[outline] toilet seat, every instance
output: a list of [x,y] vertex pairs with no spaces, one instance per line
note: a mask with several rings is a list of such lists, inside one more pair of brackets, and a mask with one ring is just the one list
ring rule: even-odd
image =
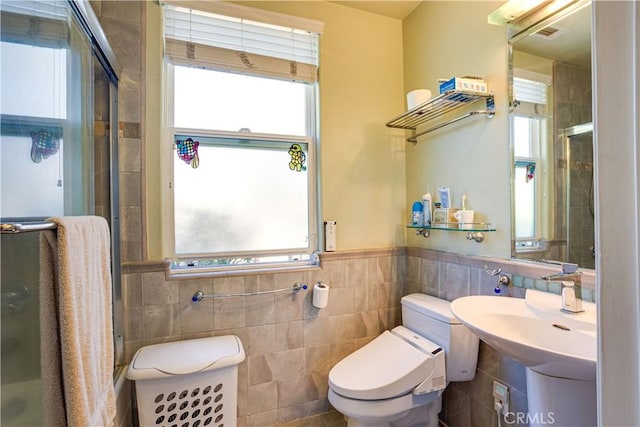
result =
[[386,331],[371,342],[345,358],[333,367],[329,374],[329,385],[331,390],[346,398],[362,400],[376,400],[389,399],[409,393],[422,383],[426,379],[431,377],[435,366],[434,360],[436,356],[443,357],[441,348],[404,327],[400,326],[391,331]]

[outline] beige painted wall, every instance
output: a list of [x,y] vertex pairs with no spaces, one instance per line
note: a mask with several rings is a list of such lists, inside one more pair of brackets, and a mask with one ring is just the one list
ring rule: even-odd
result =
[[518,68],[552,77],[553,75],[553,61],[549,59],[530,54],[525,52],[514,50],[513,55],[513,63],[516,64]]
[[[338,224],[337,242],[338,250],[405,246],[405,144],[400,133],[386,128],[384,123],[403,110],[402,21],[327,2],[241,2],[248,6],[324,21],[325,29],[321,39],[320,64],[320,124],[322,207],[321,221],[336,220]],[[146,208],[148,259],[161,259],[161,234],[161,160],[159,156],[157,128],[147,125],[147,163],[147,203]],[[161,68],[157,41],[160,36],[159,7],[148,3],[147,42],[147,69]],[[148,73],[147,78],[147,123],[160,123],[161,88],[158,84],[158,76]]]
[[[510,177],[508,133],[507,86],[507,49],[505,28],[487,24],[487,15],[500,6],[501,2],[429,2],[421,4],[403,23],[404,80],[406,92],[419,88],[429,88],[435,96],[438,92],[437,79],[468,75],[482,76],[496,96],[496,115],[492,120],[482,116],[470,118],[421,137],[417,145],[407,145],[407,195],[406,210],[427,191],[434,194],[439,186],[450,186],[454,207],[460,207],[462,193],[466,194],[470,205],[477,213],[476,220],[493,223],[498,232],[487,233],[483,244],[466,240],[463,232],[434,231],[428,239],[410,234],[407,240],[408,246],[417,246],[468,254],[486,255],[504,258],[510,258]],[[478,109],[485,109],[482,102],[477,105]]]

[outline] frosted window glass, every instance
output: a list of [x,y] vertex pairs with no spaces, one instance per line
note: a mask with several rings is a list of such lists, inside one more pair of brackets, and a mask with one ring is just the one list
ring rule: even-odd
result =
[[531,152],[532,119],[526,117],[514,116],[513,119],[514,145],[514,155],[517,157],[531,157],[532,153]]
[[535,237],[535,178],[527,182],[526,177],[526,164],[517,164],[515,168],[515,228],[516,238],[524,238]]
[[247,252],[301,248],[308,248],[309,242],[308,172],[290,171],[289,164],[291,157],[288,153],[291,143],[282,143],[280,148],[263,148],[260,143],[244,143],[237,147],[203,144],[204,138],[200,138],[199,167],[195,169],[174,156],[175,243],[176,255],[211,253]]
[[58,139],[59,145],[58,151],[36,163],[32,159],[31,154],[33,141],[29,134],[44,129],[61,135],[63,122],[67,115],[67,50],[57,49],[21,44],[1,42],[0,49],[2,69],[0,84],[2,123],[3,130],[0,140],[1,172],[0,177],[2,183],[1,200],[1,217],[6,218],[34,218],[54,216],[60,216],[65,213],[63,179],[63,138]]
[[64,191],[62,185],[58,185],[62,177],[62,165],[63,145],[61,140],[59,151],[55,154],[39,163],[34,163],[30,157],[32,142],[31,137],[21,137],[1,136],[0,141],[1,171],[2,190],[1,195],[1,217],[6,218],[22,218],[60,216],[64,214]]
[[0,46],[2,69],[0,86],[2,87],[1,96],[1,108],[2,114],[66,119],[66,94],[67,90],[66,79],[66,70],[67,52],[63,49],[56,49],[20,44],[2,42]]
[[256,133],[284,134],[302,136],[306,135],[306,84],[283,81],[272,79],[227,73],[188,67],[174,66],[174,126],[184,128],[196,128],[229,131],[239,131],[244,128]]

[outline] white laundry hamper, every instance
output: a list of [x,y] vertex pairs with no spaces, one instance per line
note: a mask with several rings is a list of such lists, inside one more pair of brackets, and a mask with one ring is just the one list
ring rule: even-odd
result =
[[131,361],[127,374],[127,378],[135,381],[137,396],[139,423],[141,427],[161,426],[172,427],[232,427],[236,425],[237,409],[237,388],[238,364],[244,360],[245,354],[241,341],[237,336],[222,336],[173,342],[147,346],[138,350]]

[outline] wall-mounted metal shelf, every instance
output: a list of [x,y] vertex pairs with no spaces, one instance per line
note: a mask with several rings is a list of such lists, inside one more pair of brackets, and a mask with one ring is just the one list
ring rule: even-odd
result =
[[[415,107],[386,123],[387,128],[388,127],[412,130],[412,136],[406,140],[416,145],[417,138],[425,134],[472,116],[479,115],[486,115],[491,119],[495,114],[495,110],[494,95],[490,93],[482,93],[466,91],[454,91],[456,90],[443,93]],[[484,99],[487,109],[468,112],[455,118],[442,122],[436,119],[442,118],[448,113]],[[417,133],[418,126],[429,122],[438,123]]]
[[484,233],[497,231],[495,227],[488,223],[472,223],[466,224],[471,228],[459,228],[458,223],[445,223],[447,224],[426,226],[408,225],[407,227],[416,230],[416,235],[421,235],[427,239],[430,235],[432,230],[442,230],[458,232],[466,232],[466,240],[473,240],[478,243],[484,242]]

